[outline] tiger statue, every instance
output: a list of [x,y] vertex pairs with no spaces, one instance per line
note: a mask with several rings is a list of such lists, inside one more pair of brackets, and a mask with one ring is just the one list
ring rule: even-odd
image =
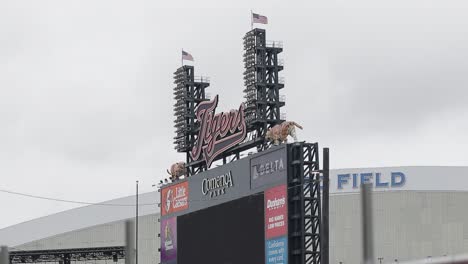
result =
[[172,182],[173,181],[177,180],[182,176],[186,175],[187,173],[187,171],[185,167],[185,162],[178,162],[171,165],[170,172],[168,169],[167,172],[171,177]]
[[286,121],[282,123],[274,126],[268,130],[265,137],[269,142],[273,142],[274,146],[284,142],[287,143],[287,139],[288,135],[294,138],[294,142],[297,142],[297,138],[296,134],[295,127],[297,127],[302,130],[303,128],[302,126],[293,121]]

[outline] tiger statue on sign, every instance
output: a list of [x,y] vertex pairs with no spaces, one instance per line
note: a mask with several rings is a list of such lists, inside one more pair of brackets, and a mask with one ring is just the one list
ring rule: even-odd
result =
[[292,137],[294,140],[294,142],[297,142],[297,138],[296,134],[295,127],[297,127],[302,130],[303,128],[302,126],[293,121],[286,121],[282,123],[274,126],[267,131],[265,138],[267,140],[275,145],[277,145],[281,143],[287,143],[287,139],[288,135]]
[[177,180],[182,176],[186,175],[187,173],[186,166],[185,162],[178,162],[171,165],[170,172],[168,169],[167,172],[171,177],[172,182],[173,181]]

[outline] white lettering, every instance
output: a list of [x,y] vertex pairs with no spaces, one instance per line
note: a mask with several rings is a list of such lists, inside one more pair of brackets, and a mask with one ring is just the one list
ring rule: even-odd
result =
[[275,209],[281,207],[283,207],[286,203],[285,197],[279,198],[281,199],[276,198],[273,200],[267,200],[267,209]]
[[209,195],[212,197],[224,194],[226,189],[230,188],[235,185],[234,184],[234,183],[231,170],[228,173],[208,179],[203,179],[202,184],[202,194],[205,195],[211,194]]
[[255,165],[253,165],[252,170],[253,168],[252,175],[253,179],[257,179],[259,177],[271,174],[278,171],[284,170],[284,163],[282,158],[280,158],[280,159],[259,164]]

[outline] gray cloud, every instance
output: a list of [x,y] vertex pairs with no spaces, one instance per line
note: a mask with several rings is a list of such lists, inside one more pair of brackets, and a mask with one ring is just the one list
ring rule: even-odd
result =
[[[250,28],[250,8],[269,16],[268,39],[284,41],[286,111],[288,118],[302,123],[306,129],[300,132],[300,137],[332,148],[333,167],[387,166],[398,165],[468,165],[463,151],[468,146],[466,116],[468,112],[467,74],[468,38],[464,32],[467,27],[466,4],[462,2],[440,3],[428,1],[394,1],[385,4],[368,1],[321,3],[297,2],[286,5],[278,1],[244,1],[221,4],[215,1],[171,3],[164,7],[155,1],[111,1],[95,2],[31,1],[2,3],[0,9],[0,154],[0,171],[3,188],[35,194],[95,202],[133,193],[135,179],[142,181],[142,191],[151,191],[151,185],[165,175],[165,170],[172,162],[183,159],[183,155],[175,153],[172,142],[172,73],[180,64],[180,49],[184,48],[194,55],[197,74],[210,76],[212,84],[208,91],[212,94],[220,94],[220,110],[236,108],[242,100],[242,37]],[[0,200],[17,205],[11,216],[0,219],[0,227],[72,207],[68,205],[31,200],[0,194]]]

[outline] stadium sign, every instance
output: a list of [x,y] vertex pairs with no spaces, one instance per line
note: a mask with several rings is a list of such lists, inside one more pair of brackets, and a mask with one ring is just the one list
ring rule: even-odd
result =
[[287,169],[287,163],[286,148],[283,146],[278,146],[273,151],[266,153],[262,153],[258,156],[252,159],[250,164],[251,184],[251,188],[254,189],[260,188],[263,186],[274,184],[282,181],[286,177]]
[[284,160],[281,158],[279,158],[275,160],[265,161],[267,162],[252,165],[252,178],[255,180],[259,178],[260,177],[267,176],[277,171],[283,170],[285,169]]
[[391,172],[388,174],[383,174],[380,172],[361,172],[359,173],[347,173],[337,174],[337,189],[340,190],[347,189],[352,187],[352,189],[358,189],[363,184],[372,184],[376,188],[401,188],[405,185],[406,181],[406,175],[402,172]]
[[193,160],[199,160],[203,153],[203,157],[209,169],[214,159],[225,151],[235,146],[243,141],[247,134],[247,128],[244,113],[244,106],[242,103],[238,110],[232,110],[228,112],[215,113],[218,102],[218,95],[216,95],[213,100],[202,102],[199,104],[196,110],[196,116],[200,126],[197,139],[190,153]]
[[163,215],[174,213],[180,211],[185,210],[189,207],[188,203],[189,191],[189,186],[188,182],[184,182],[164,188],[161,193],[162,197],[161,202],[162,200],[161,210]]
[[231,170],[230,171],[226,173],[212,178],[207,178],[203,179],[202,184],[202,191],[203,195],[208,195],[211,197],[210,198],[222,195],[226,193],[226,189],[230,188],[234,186],[234,183]]

